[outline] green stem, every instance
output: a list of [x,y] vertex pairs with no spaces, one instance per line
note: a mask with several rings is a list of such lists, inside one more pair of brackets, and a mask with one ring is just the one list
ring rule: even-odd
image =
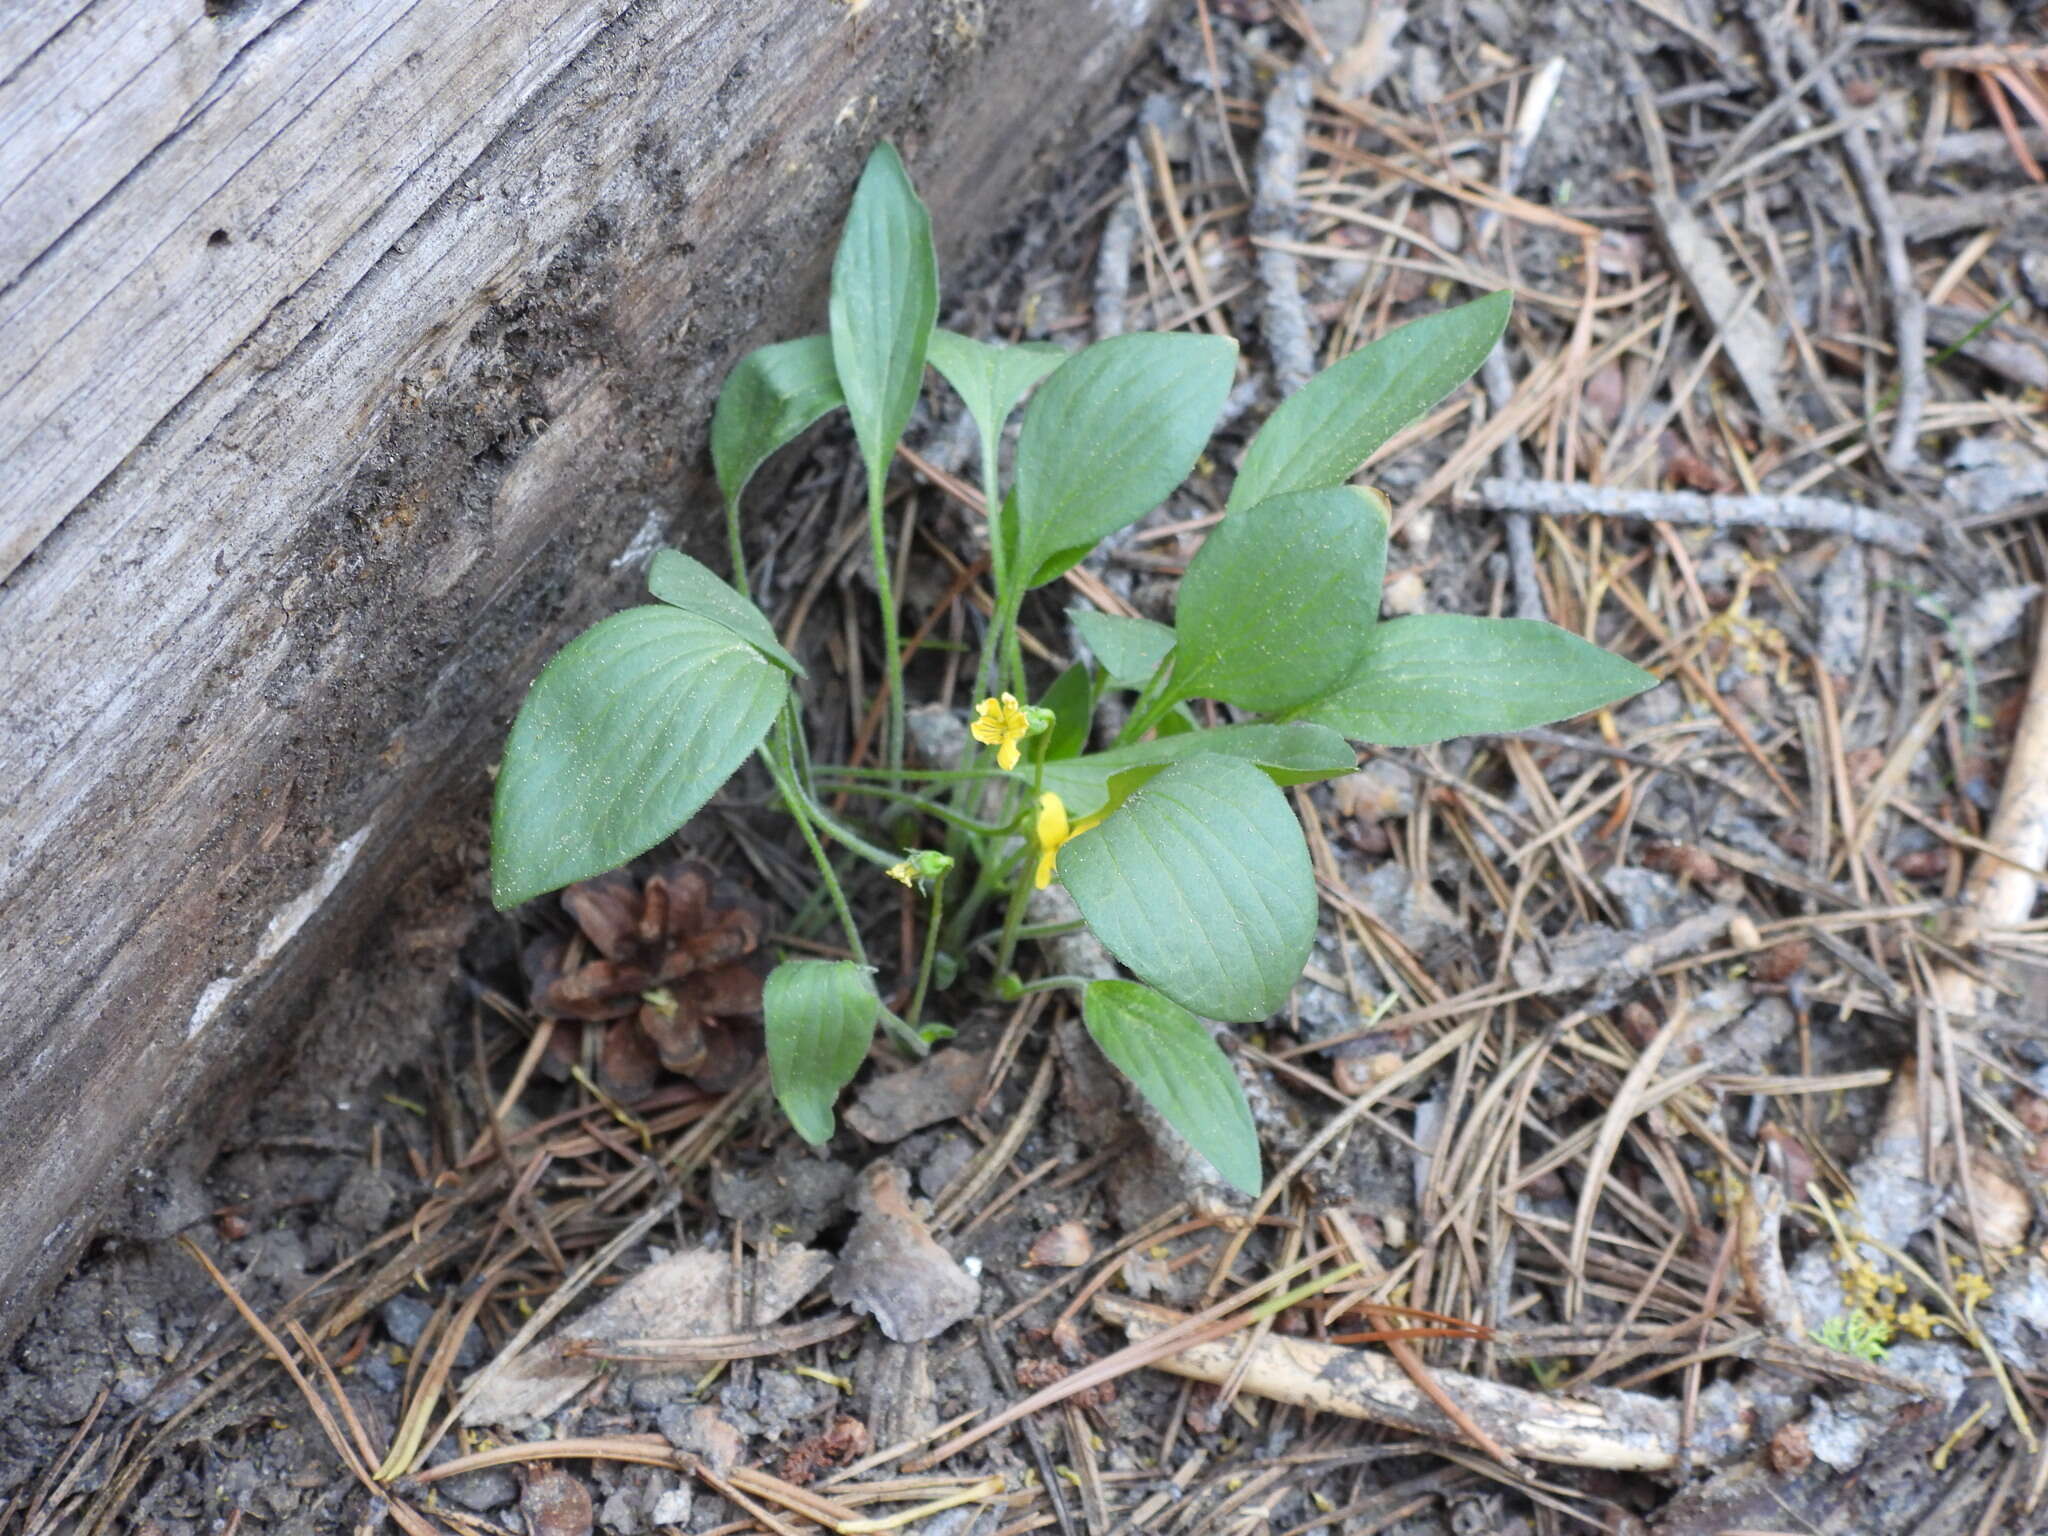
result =
[[836,873],[812,823],[790,766],[777,758],[777,751],[787,755],[788,744],[779,732],[758,754],[782,793],[785,805],[794,819],[819,871],[836,911],[849,948],[856,962],[865,967],[868,963],[865,947]]
[[725,511],[732,573],[731,583],[742,597],[750,597],[750,588],[742,537],[739,504],[737,498],[725,498]]
[[888,556],[884,501],[888,465],[883,463],[870,469],[868,491],[871,554],[881,613],[887,689],[887,762],[892,784],[900,780],[904,762],[905,718],[901,648],[893,581]]
[[942,942],[950,953],[963,953],[965,937],[988,897],[996,888],[995,860],[981,856],[988,850],[978,850],[974,879],[964,900],[957,905]]
[[1121,746],[1141,740],[1144,734],[1165,719],[1178,701],[1160,673],[1155,675],[1133,705],[1132,711],[1117,739],[1116,745]]
[[987,823],[953,810],[927,797],[906,791],[889,789],[878,785],[860,783],[838,784],[828,779],[823,787],[827,790],[844,789],[851,793],[883,799],[912,806],[950,825],[968,833],[981,836],[997,836],[1013,831],[1009,823]]
[[918,1031],[885,1006],[880,1012],[879,1020],[885,1030],[899,1047],[912,1057],[920,1059],[929,1056],[931,1048]]
[[809,793],[792,775],[793,787],[804,802],[809,816],[832,837],[850,850],[886,871],[900,861],[900,855],[886,851],[845,826]]
[[1005,1001],[1013,1001],[1030,994],[1067,988],[1083,990],[1091,984],[1091,978],[1077,975],[1058,975],[1039,978],[1027,984],[1004,972],[1008,984],[998,980],[999,996]]
[[909,782],[938,783],[960,783],[1007,777],[1004,771],[994,767],[963,770],[921,770],[907,769],[900,775],[892,775],[885,769],[828,765],[823,771],[837,779],[879,779],[897,777]]
[[1021,604],[1025,593],[1017,591],[1010,604],[1009,618],[1005,631],[1005,639],[1008,661],[1013,680],[1013,687],[1020,697],[1024,696],[1027,685],[1025,676],[1023,653],[1021,646],[1020,627]]
[[990,628],[977,678],[984,680],[988,693],[998,692],[1003,668],[1003,614],[1009,588],[1005,542],[1002,534],[998,485],[998,439],[986,431],[980,433],[981,486],[990,546],[992,584],[994,595]]
[[[1015,938],[1019,941],[1053,938],[1080,931],[1087,926],[1084,919],[1032,924],[1022,924],[1016,931]],[[977,936],[964,947],[968,949],[976,949],[1000,939],[1001,929],[992,929]]]
[[933,970],[944,909],[945,879],[941,877],[934,882],[931,913],[928,919],[925,939],[917,979],[907,1013],[907,1021],[913,1033],[917,1030]]
[[1000,976],[1010,971],[1016,947],[1019,927],[1034,884],[1027,854],[1026,866],[1017,870],[1017,878],[1007,906],[995,968],[996,975]]
[[796,691],[792,689],[783,706],[782,717],[791,757],[791,764],[798,782],[815,797],[815,782],[814,767]]
[[989,640],[992,649],[1000,645],[1001,659],[998,664],[1005,676],[1005,686],[1020,698],[1027,697],[1019,627],[1023,591],[1010,590],[998,593],[992,623],[995,627]]

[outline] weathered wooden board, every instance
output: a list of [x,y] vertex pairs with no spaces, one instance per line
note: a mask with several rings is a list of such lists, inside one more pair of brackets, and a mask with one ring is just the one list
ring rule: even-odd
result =
[[487,768],[517,694],[547,651],[631,585],[623,555],[662,539],[709,547],[713,515],[700,474],[708,402],[739,350],[813,322],[838,218],[863,154],[886,131],[901,142],[953,253],[996,227],[1040,154],[1122,75],[1160,0],[305,0],[30,0],[0,32],[0,1334],[6,1339],[187,1107],[237,1081],[318,998],[358,999],[351,973],[388,973],[435,901],[472,892]]

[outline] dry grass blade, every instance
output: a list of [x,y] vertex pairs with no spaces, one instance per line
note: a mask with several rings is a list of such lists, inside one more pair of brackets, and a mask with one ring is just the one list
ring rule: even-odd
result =
[[445,1389],[471,1325],[495,1291],[496,1275],[488,1274],[478,1281],[441,1333],[427,1367],[415,1386],[389,1453],[377,1470],[377,1477],[385,1482],[404,1473],[417,1463],[424,1450],[432,1448],[423,1444],[435,1403]]
[[181,1236],[179,1241],[207,1273],[305,1399],[312,1414],[350,1474],[378,1499],[387,1500],[391,1517],[410,1536],[439,1536],[433,1524],[377,1482],[351,1440],[343,1433],[330,1408],[299,1367],[284,1344],[247,1304],[233,1285],[192,1237]]
[[1605,1182],[1628,1126],[1643,1110],[1664,1055],[1673,1042],[1683,1036],[1689,1026],[1685,1008],[1678,1007],[1631,1065],[1614,1095],[1586,1161],[1580,1198],[1573,1220],[1567,1258],[1567,1287],[1563,1311],[1569,1319],[1578,1316],[1583,1302],[1583,1273],[1595,1219],[1603,1198]]
[[628,1435],[541,1440],[502,1445],[456,1457],[407,1476],[407,1483],[426,1485],[468,1472],[538,1460],[597,1459],[674,1468],[683,1464],[674,1448],[659,1434]]

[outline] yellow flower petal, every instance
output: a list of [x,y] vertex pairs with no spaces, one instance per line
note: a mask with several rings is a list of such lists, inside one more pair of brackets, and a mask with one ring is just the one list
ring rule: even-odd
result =
[[1064,803],[1055,792],[1041,793],[1034,833],[1040,852],[1035,874],[1035,888],[1045,889],[1054,877],[1058,849],[1100,824],[1105,813],[1099,813],[1070,824]]
[[1015,745],[1029,733],[1030,720],[1013,694],[1006,693],[982,700],[976,707],[976,718],[970,725],[970,734],[977,742],[998,747],[998,764],[1005,772],[1014,769],[1021,758]]
[[1054,874],[1058,850],[1072,835],[1063,801],[1055,792],[1045,792],[1040,797],[1034,832],[1040,852],[1035,874],[1035,886],[1039,889],[1047,889]]

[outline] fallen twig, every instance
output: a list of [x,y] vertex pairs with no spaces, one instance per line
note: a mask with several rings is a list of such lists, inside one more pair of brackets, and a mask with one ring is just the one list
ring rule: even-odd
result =
[[[1527,1391],[1438,1368],[1434,1379],[1508,1452],[1534,1460],[1616,1470],[1665,1471],[1678,1467],[1679,1414],[1674,1403],[1644,1395],[1592,1389],[1584,1397],[1565,1398]],[[1296,1406],[1448,1438],[1458,1438],[1461,1432],[1395,1361],[1379,1353],[1294,1337],[1270,1336],[1255,1345],[1243,1381],[1244,1391]],[[1221,1342],[1195,1342],[1154,1363],[1159,1368],[1197,1381],[1222,1382],[1237,1365],[1237,1346]],[[1094,1301],[1099,1315],[1125,1329],[1134,1342],[1150,1339],[1188,1321],[1180,1313],[1103,1294]]]
[[1591,514],[1694,525],[1723,527],[1736,524],[1847,536],[1907,555],[1925,555],[1926,545],[1917,526],[1906,518],[1830,498],[1787,495],[1719,495],[1673,490],[1635,490],[1562,481],[1519,481],[1492,476],[1478,483],[1469,503],[1499,512],[1551,515]]
[[[2040,884],[2033,872],[2048,864],[2048,605],[2044,605],[2037,633],[2033,677],[2007,764],[1997,811],[1985,837],[1986,848],[1973,865],[1949,940],[1959,948],[1973,947],[1999,929],[2017,926],[2030,914]],[[1954,1015],[1989,1013],[1995,1002],[1990,992],[1957,967],[1945,966],[1936,970],[1934,988],[1937,1003]]]
[[1901,194],[1895,201],[1907,235],[1915,240],[1932,240],[1967,229],[1991,226],[2011,227],[2048,215],[2048,187],[2033,185],[2022,187],[1936,195]]
[[1094,334],[1098,341],[1122,335],[1125,329],[1125,310],[1134,246],[1142,215],[1135,191],[1117,204],[1104,227],[1099,246],[1093,293]]
[[[1298,66],[1282,75],[1265,101],[1265,120],[1255,163],[1255,199],[1249,220],[1252,234],[1272,242],[1298,239],[1295,214],[1296,183],[1300,173],[1312,78],[1307,68]],[[1301,292],[1297,259],[1291,251],[1269,243],[1258,246],[1257,265],[1264,292],[1260,323],[1272,359],[1277,391],[1283,399],[1301,388],[1315,372],[1315,353],[1305,303]]]

